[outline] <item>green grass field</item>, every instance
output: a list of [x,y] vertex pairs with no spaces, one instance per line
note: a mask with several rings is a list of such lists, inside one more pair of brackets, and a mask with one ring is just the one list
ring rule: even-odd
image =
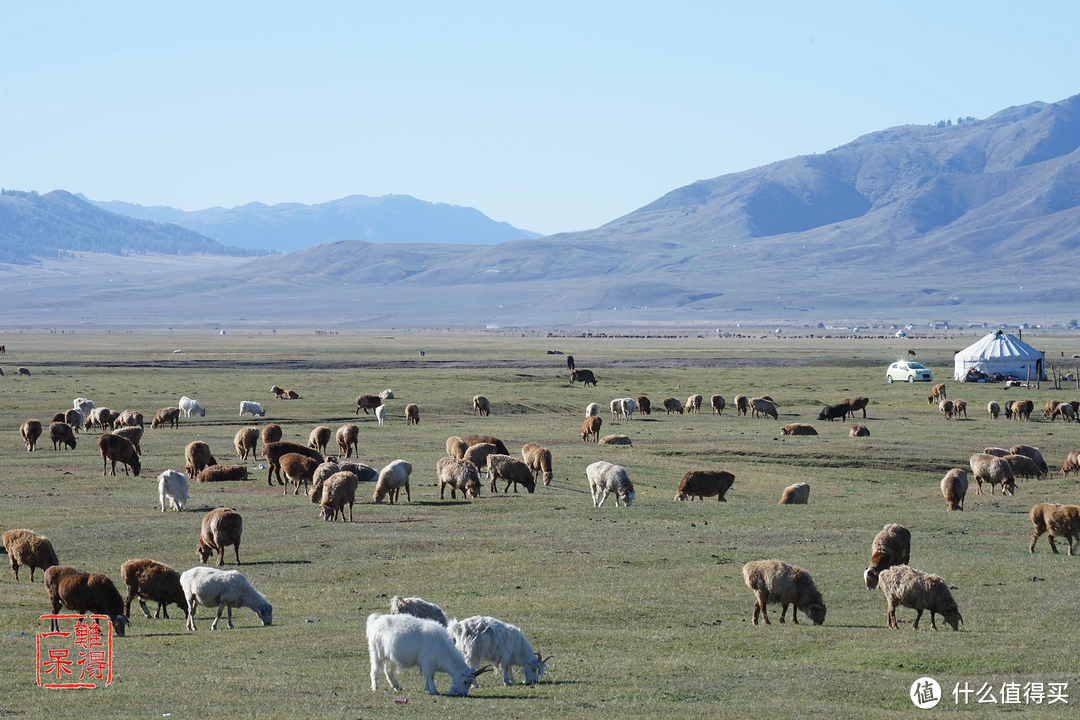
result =
[[[983,712],[988,705],[955,705],[953,686],[1037,682],[1069,682],[1069,705],[1019,706],[1040,717],[1072,716],[1080,698],[1075,601],[1080,558],[1051,554],[1044,538],[1031,556],[1029,510],[1036,501],[1077,502],[1076,477],[1060,478],[1065,453],[1080,446],[1080,427],[1041,420],[1044,401],[1080,397],[1077,390],[1014,390],[950,382],[955,341],[737,340],[602,340],[391,332],[346,335],[145,333],[8,335],[0,382],[1,528],[27,527],[50,537],[62,562],[119,579],[120,563],[149,556],[183,571],[193,566],[201,516],[216,506],[234,507],[244,515],[241,571],[274,605],[274,626],[262,627],[250,609],[235,612],[236,629],[209,631],[212,611],[200,608],[198,633],[187,632],[179,608],[166,620],[144,620],[138,610],[127,637],[115,640],[112,685],[100,690],[45,691],[35,685],[35,639],[50,608],[40,579],[0,579],[0,715],[19,717],[546,717],[885,717],[918,712],[907,697],[911,682],[926,674],[939,680],[945,696],[935,712]],[[182,470],[185,443],[206,440],[220,463],[237,462],[231,444],[237,428],[282,423],[287,439],[305,442],[313,426],[359,422],[361,460],[378,468],[397,457],[413,463],[412,503],[375,506],[362,485],[353,524],[323,522],[307,497],[281,494],[249,460],[253,481],[211,487],[193,483],[186,512],[159,512],[155,476],[167,467]],[[467,699],[426,696],[417,669],[402,672],[403,692],[371,691],[364,621],[396,594],[422,596],[458,618],[484,613],[518,625],[550,662],[541,685],[506,687],[489,674]],[[555,483],[528,493],[439,501],[434,471],[447,435],[496,434],[516,453],[530,440],[552,449]],[[899,609],[900,631],[886,629],[884,596],[862,585],[871,539],[889,521],[912,530],[912,566],[945,577],[966,621],[959,632],[911,628],[915,611]],[[136,409],[147,415],[142,477],[102,477],[95,432],[80,433],[77,450],[24,452],[17,429],[26,418],[48,419],[80,395],[115,410]],[[947,513],[938,486],[943,474],[986,446],[1022,443],[1039,446],[1052,469],[1049,479],[1020,481],[1016,497],[968,494],[965,512]],[[752,626],[753,595],[742,582],[741,564],[763,558],[780,558],[810,571],[829,608],[825,626],[789,625]],[[613,423],[606,409],[611,398],[644,394],[654,402],[695,393],[775,397],[780,422],[725,415],[653,416]],[[908,347],[968,406],[969,419],[949,422],[926,402],[927,384],[884,384],[884,368]],[[632,508],[592,507],[583,468],[599,458],[625,465],[637,489]],[[726,468],[737,477],[725,504],[672,501],[681,474],[691,468]],[[868,438],[848,438],[849,422],[818,422],[818,407],[853,395],[869,395]],[[627,433],[633,448],[581,443],[580,422],[589,401],[601,404],[604,434]],[[179,430],[148,428],[154,409],[176,404],[182,394],[200,400],[207,417],[182,420]],[[1037,410],[1030,423],[988,420],[986,401],[1033,398]],[[355,396],[393,388],[387,427],[353,413]],[[599,375],[598,388],[567,387],[564,357],[547,351],[559,348]],[[777,506],[782,488],[800,480],[812,485],[809,506]],[[790,422],[810,422],[820,437],[781,437],[779,427]],[[492,400],[492,417],[473,418],[469,399],[479,392]],[[1049,355],[1072,354],[1071,340],[1049,338],[1038,344]],[[238,418],[240,400],[261,401],[266,419]],[[268,390],[274,384],[299,390],[303,400],[277,401]],[[405,426],[404,405],[420,405],[421,426]],[[30,378],[13,375],[19,365],[31,368]]]

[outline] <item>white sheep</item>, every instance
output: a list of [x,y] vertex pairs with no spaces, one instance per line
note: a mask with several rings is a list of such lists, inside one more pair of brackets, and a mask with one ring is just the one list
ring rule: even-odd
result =
[[161,512],[165,512],[166,499],[168,499],[173,509],[179,512],[183,511],[189,496],[188,487],[188,479],[185,475],[169,468],[158,476],[158,489]]
[[534,649],[521,630],[515,626],[487,616],[474,616],[461,621],[451,620],[447,628],[450,635],[470,666],[478,666],[482,662],[490,662],[502,670],[504,686],[514,685],[512,666],[516,665],[522,667],[525,685],[533,685],[541,681],[547,662]]
[[79,411],[84,419],[88,416],[90,411],[96,407],[95,403],[87,398],[80,397],[73,400],[73,408]]
[[249,607],[258,615],[264,626],[270,626],[272,622],[272,607],[263,594],[256,590],[239,571],[197,566],[186,571],[181,575],[180,580],[188,606],[187,628],[192,631],[196,630],[194,615],[197,606],[212,607],[217,606],[217,615],[211,626],[211,631],[215,630],[224,609],[228,608],[227,626],[230,630],[234,627],[232,617],[232,608]]
[[250,414],[252,417],[257,416],[261,417],[265,416],[265,412],[260,403],[248,400],[244,400],[240,402],[240,409],[239,416],[242,417],[246,414]]
[[385,424],[386,420],[386,405],[379,405],[375,410],[375,415],[379,425],[381,426]]
[[378,691],[377,676],[380,668],[395,691],[403,690],[395,675],[398,670],[419,666],[426,693],[439,695],[434,682],[434,674],[441,671],[451,676],[451,685],[447,695],[466,696],[478,675],[491,669],[490,667],[479,669],[469,667],[460,651],[454,644],[445,627],[433,620],[418,618],[408,614],[388,614],[372,613],[367,617],[366,630],[370,661],[371,690]]
[[898,629],[895,610],[898,605],[917,610],[917,615],[912,628],[917,630],[923,611],[928,609],[931,614],[931,627],[936,630],[935,613],[941,614],[944,621],[952,626],[954,631],[958,630],[958,625],[964,621],[945,581],[937,575],[928,574],[901,564],[883,571],[879,574],[879,585],[887,600],[887,624],[889,628]]
[[605,461],[598,461],[589,465],[586,469],[586,474],[589,481],[594,507],[600,507],[609,495],[614,492],[617,507],[621,496],[626,506],[630,506],[635,497],[633,485],[628,476],[625,468]]
[[613,422],[614,421],[622,417],[622,398],[611,399],[609,404]]
[[206,413],[205,409],[196,401],[186,396],[182,396],[179,401],[178,405],[184,417],[191,417],[197,414],[204,417]]
[[406,461],[399,459],[390,463],[381,470],[373,495],[374,503],[381,503],[383,498],[387,498],[390,504],[394,504],[398,499],[401,487],[405,489],[408,501],[411,502],[411,495],[409,482],[412,470],[412,465]]
[[763,560],[747,563],[743,568],[744,583],[754,592],[756,597],[752,619],[754,626],[758,624],[759,613],[764,619],[765,624],[771,624],[767,615],[767,603],[782,604],[780,622],[784,623],[788,605],[793,605],[792,622],[798,625],[797,610],[801,610],[817,625],[823,624],[826,614],[826,606],[809,573],[800,568],[779,560]]
[[632,398],[628,397],[621,400],[621,408],[622,418],[625,420],[631,420],[633,414],[637,409],[637,402]]
[[417,597],[405,598],[401,596],[395,596],[391,599],[390,608],[390,614],[406,614],[435,621],[446,627],[450,622],[441,607]]
[[599,405],[596,403],[589,403],[586,408],[585,418],[595,417],[599,415]]

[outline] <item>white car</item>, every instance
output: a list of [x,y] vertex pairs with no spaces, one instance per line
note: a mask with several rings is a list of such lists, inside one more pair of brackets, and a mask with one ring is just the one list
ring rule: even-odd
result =
[[919,363],[915,362],[899,361],[890,365],[886,373],[886,379],[887,383],[892,383],[895,381],[905,381],[911,383],[918,381],[922,381],[929,382],[933,380],[933,375],[931,371]]

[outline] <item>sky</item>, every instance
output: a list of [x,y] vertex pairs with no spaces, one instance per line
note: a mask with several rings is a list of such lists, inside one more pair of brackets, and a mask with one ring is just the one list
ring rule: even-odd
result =
[[896,125],[990,115],[1009,106],[1060,100],[1080,92],[1079,2],[913,1],[902,3],[830,2],[456,2],[314,2],[38,3],[4,4],[0,42],[0,187],[22,190],[83,192],[89,198],[196,209],[249,203],[322,202],[350,195],[408,194],[423,200],[475,207],[496,220],[546,234],[601,226],[685,184],[843,145],[861,135]]

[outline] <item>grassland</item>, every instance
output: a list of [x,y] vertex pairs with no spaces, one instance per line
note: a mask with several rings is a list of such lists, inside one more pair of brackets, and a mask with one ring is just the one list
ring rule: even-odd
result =
[[[938,487],[941,475],[987,445],[1034,444],[1057,467],[1080,442],[1080,426],[987,419],[987,400],[1076,398],[1075,392],[949,384],[949,396],[967,399],[970,419],[947,423],[926,401],[927,386],[883,383],[884,368],[897,351],[896,341],[790,340],[603,340],[494,337],[481,334],[217,335],[107,333],[8,336],[0,388],[1,528],[30,527],[51,537],[62,562],[118,578],[122,561],[149,556],[183,570],[195,564],[195,543],[202,514],[219,505],[234,507],[245,517],[241,570],[274,604],[274,626],[262,627],[248,609],[236,612],[236,629],[211,633],[206,609],[198,633],[188,633],[179,610],[168,620],[141,619],[115,644],[114,679],[108,689],[46,692],[34,684],[34,640],[48,607],[42,584],[0,578],[0,714],[21,717],[391,717],[806,717],[887,717],[916,712],[906,694],[921,675],[936,677],[947,694],[935,712],[984,711],[988,705],[954,706],[954,683],[1069,682],[1071,704],[1024,708],[1040,717],[1071,716],[1080,696],[1075,660],[1080,638],[1075,621],[1078,558],[1027,551],[1032,503],[1076,501],[1076,478],[1022,481],[1015,497],[969,494],[965,513],[946,513]],[[312,426],[354,422],[353,398],[393,387],[388,427],[360,414],[360,459],[377,467],[399,457],[414,463],[412,503],[374,506],[365,493],[353,524],[324,523],[306,497],[283,496],[251,462],[253,481],[217,487],[194,485],[187,512],[162,514],[156,507],[156,473],[183,465],[184,444],[201,438],[226,462],[236,429],[254,422],[236,417],[240,399],[259,399],[292,440],[305,441]],[[422,596],[458,617],[485,613],[519,625],[550,662],[542,685],[505,688],[488,677],[465,699],[426,696],[416,670],[403,672],[404,692],[371,691],[363,622],[396,594]],[[80,434],[78,450],[24,452],[16,429],[27,418],[47,419],[80,395],[114,409],[137,409],[147,415],[187,394],[206,405],[207,417],[183,421],[179,430],[146,430],[142,477],[102,477],[94,432]],[[554,456],[556,482],[532,494],[484,495],[474,502],[439,500],[433,470],[447,435],[498,434],[515,453],[528,440],[548,445]],[[900,609],[901,631],[886,630],[884,598],[861,583],[872,537],[888,521],[912,529],[912,566],[946,577],[966,622],[960,632],[909,629],[915,612]],[[780,422],[725,415],[639,417],[627,423],[604,419],[603,433],[622,432],[634,439],[632,448],[583,444],[577,437],[585,404],[630,395],[683,398],[694,393],[771,394],[780,405]],[[741,581],[741,563],[760,558],[781,558],[811,571],[829,607],[825,625],[750,625],[753,596]],[[583,467],[598,458],[626,465],[638,491],[632,508],[591,507]],[[673,503],[674,488],[686,468],[728,468],[737,478],[726,503]],[[869,395],[869,438],[848,438],[848,423],[815,421],[820,404],[855,395]],[[941,380],[949,377],[955,341],[916,341],[910,345]],[[600,376],[599,388],[566,387],[564,357],[545,354],[557,347]],[[808,506],[778,507],[781,488],[800,480],[812,486]],[[779,425],[811,421],[820,437],[780,437]],[[468,400],[478,392],[492,399],[492,417],[473,418]],[[302,401],[276,401],[268,391],[272,383],[299,390]],[[410,401],[421,406],[421,426],[406,427],[403,407]],[[1047,339],[1039,348],[1071,355],[1073,341]],[[31,377],[12,377],[16,365],[31,367]]]

